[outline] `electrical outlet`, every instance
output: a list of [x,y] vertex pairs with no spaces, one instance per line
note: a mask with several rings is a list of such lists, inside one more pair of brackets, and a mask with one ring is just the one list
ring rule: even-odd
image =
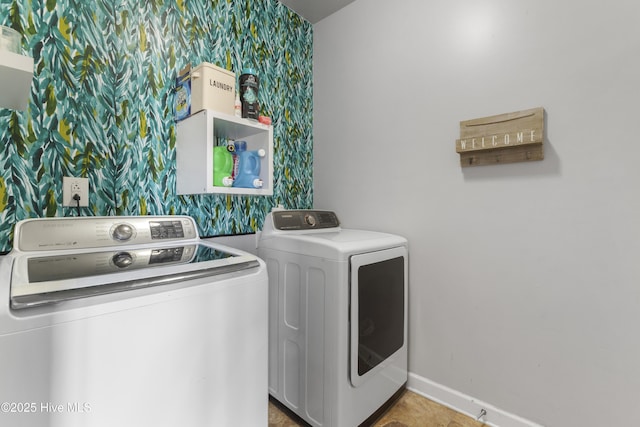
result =
[[78,202],[73,198],[77,193],[80,197],[80,207],[87,207],[89,200],[89,182],[88,178],[68,177],[63,177],[63,206],[69,206],[74,207],[78,206]]

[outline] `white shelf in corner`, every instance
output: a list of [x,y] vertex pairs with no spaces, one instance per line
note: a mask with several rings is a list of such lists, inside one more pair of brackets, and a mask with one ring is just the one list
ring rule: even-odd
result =
[[33,58],[23,55],[18,54],[5,50],[0,50],[0,79],[3,83],[2,91],[0,91],[0,107],[18,110],[26,110],[28,103],[33,75],[33,67],[34,63]]
[[[176,160],[177,164],[176,191],[178,195],[193,194],[232,194],[255,195],[273,195],[273,130],[272,126],[210,110],[202,110],[177,123]],[[254,150],[265,149],[266,155],[261,159],[260,176],[263,182],[262,188],[226,187],[213,185],[214,169],[214,147],[219,138],[230,140],[244,140],[247,144],[247,150]]]

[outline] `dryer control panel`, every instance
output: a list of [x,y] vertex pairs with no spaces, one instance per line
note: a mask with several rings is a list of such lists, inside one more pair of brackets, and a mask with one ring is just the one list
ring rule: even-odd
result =
[[271,212],[275,229],[285,231],[322,229],[339,227],[340,223],[334,211],[314,210],[283,210]]

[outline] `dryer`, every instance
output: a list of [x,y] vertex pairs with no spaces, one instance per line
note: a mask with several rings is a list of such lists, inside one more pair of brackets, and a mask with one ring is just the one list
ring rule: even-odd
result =
[[314,426],[350,427],[369,423],[405,389],[407,378],[408,245],[406,238],[386,233],[342,228],[335,212],[316,210],[277,210],[267,215],[258,243],[258,256],[266,262],[269,279],[269,391],[271,396],[306,422]]

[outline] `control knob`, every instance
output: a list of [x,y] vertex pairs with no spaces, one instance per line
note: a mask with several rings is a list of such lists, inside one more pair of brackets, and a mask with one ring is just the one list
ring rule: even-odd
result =
[[316,223],[316,220],[314,216],[309,214],[307,214],[304,219],[306,224],[312,227],[315,227]]
[[133,262],[133,258],[131,254],[127,252],[119,252],[114,255],[112,259],[113,264],[119,268],[125,268],[130,266]]
[[118,225],[113,229],[112,236],[114,240],[121,241],[126,241],[130,239],[133,235],[133,230],[132,226],[128,224],[123,223]]

